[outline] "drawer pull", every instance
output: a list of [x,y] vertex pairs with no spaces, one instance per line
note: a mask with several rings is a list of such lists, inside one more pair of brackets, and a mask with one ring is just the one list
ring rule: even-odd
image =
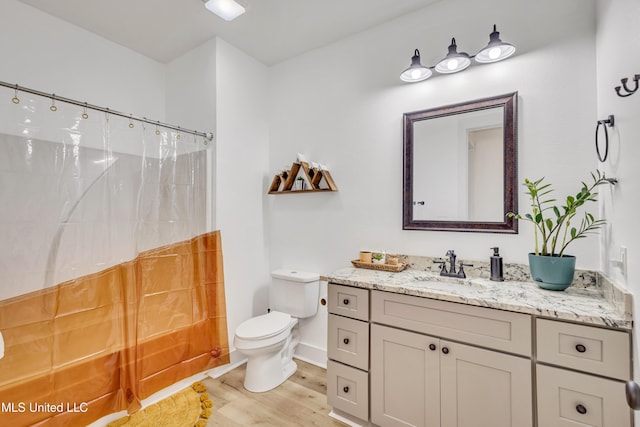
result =
[[430,343],[429,348],[431,351],[435,351],[436,350],[436,346],[435,344],[431,344]]
[[443,346],[442,351],[444,354],[448,354],[449,352],[449,351],[448,347],[444,347]]
[[575,347],[576,349],[579,353],[583,353],[586,352],[586,348],[585,346],[581,344],[577,344]]
[[343,301],[344,306],[345,305],[348,305],[349,303],[349,299],[345,298]]
[[350,387],[347,386],[343,387],[343,389],[344,393],[348,393],[349,392],[349,388]]
[[350,341],[349,338],[344,338],[343,341],[345,345],[349,344]]
[[581,404],[578,404],[576,407],[576,411],[581,414],[583,415],[587,413],[587,411],[586,407]]

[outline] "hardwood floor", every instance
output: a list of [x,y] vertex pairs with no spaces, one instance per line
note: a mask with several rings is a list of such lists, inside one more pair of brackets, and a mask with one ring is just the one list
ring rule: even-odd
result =
[[252,393],[244,389],[243,382],[246,364],[216,379],[209,378],[203,381],[213,402],[213,413],[207,426],[226,427],[271,426],[283,427],[330,426],[343,427],[347,425],[329,417],[330,408],[326,401],[326,371],[321,368],[296,359],[298,366],[297,372],[283,384],[268,392],[262,393]]

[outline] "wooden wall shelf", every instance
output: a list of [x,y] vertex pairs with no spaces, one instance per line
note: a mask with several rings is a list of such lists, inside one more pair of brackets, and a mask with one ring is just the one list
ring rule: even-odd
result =
[[[310,168],[308,162],[294,162],[290,169],[274,176],[274,178],[269,189],[268,194],[280,194],[301,193],[339,191],[329,171],[316,168]],[[301,175],[307,188],[303,190],[293,190],[296,179]]]

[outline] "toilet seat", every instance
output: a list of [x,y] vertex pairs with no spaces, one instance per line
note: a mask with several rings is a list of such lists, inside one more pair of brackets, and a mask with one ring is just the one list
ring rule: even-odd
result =
[[238,326],[235,333],[236,337],[246,341],[261,340],[276,336],[290,327],[292,318],[289,314],[276,311],[271,311],[270,313],[252,318],[245,321]]

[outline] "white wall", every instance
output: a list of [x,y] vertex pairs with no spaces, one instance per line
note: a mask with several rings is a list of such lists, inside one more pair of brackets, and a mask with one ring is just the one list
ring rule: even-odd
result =
[[[553,1],[495,0],[476,2],[472,0],[448,0],[272,67],[271,73],[270,116],[270,178],[300,152],[312,160],[328,164],[340,192],[269,197],[269,227],[273,236],[270,246],[271,266],[289,266],[324,273],[349,265],[360,249],[377,249],[408,254],[443,256],[447,249],[455,249],[461,259],[489,260],[492,246],[500,246],[506,262],[526,263],[526,254],[533,249],[533,238],[529,224],[522,224],[519,235],[415,231],[402,231],[402,113],[519,91],[519,179],[545,177],[557,187],[558,194],[574,193],[595,166],[592,147],[596,109],[595,72],[595,2],[582,0]],[[473,54],[486,45],[493,24],[497,24],[503,40],[515,44],[519,50],[514,58],[495,64],[473,66],[461,74],[435,77],[419,84],[402,84],[399,73],[408,66],[415,47],[420,49],[423,63],[431,66],[445,55],[452,36],[456,37],[460,49]],[[599,268],[597,237],[573,244],[572,252],[578,256],[578,268]],[[322,347],[327,346],[322,316],[307,322],[303,341]],[[519,205],[528,206],[525,194],[521,190]],[[446,176],[438,185],[446,188]]]
[[67,23],[14,0],[3,0],[0,4],[0,80],[67,97],[106,107],[136,116],[145,116],[151,119],[165,121],[165,66],[159,63],[80,28]]
[[[615,116],[615,127],[610,130],[610,148],[609,157],[600,169],[620,180],[613,194],[603,199],[602,207],[610,219],[607,233],[602,236],[602,270],[619,283],[625,283],[635,297],[634,310],[636,317],[640,312],[640,232],[637,221],[637,213],[640,206],[638,199],[640,192],[640,170],[637,163],[640,158],[640,122],[638,115],[640,111],[640,91],[625,99],[616,95],[613,87],[621,85],[620,79],[628,77],[633,88],[633,76],[640,73],[640,32],[640,3],[636,0],[603,0],[598,2],[597,46],[597,100],[598,118],[603,119],[612,114]],[[620,269],[610,262],[620,259],[620,246],[626,246],[628,251],[628,276],[626,280]],[[634,336],[634,364],[635,380],[640,382],[640,363],[637,356],[640,349],[638,338],[639,330],[635,321]],[[640,423],[640,415],[636,414],[636,423]]]
[[257,314],[265,314],[267,309],[268,285],[270,281],[268,253],[269,237],[267,233],[264,204],[267,185],[264,178],[268,173],[268,128],[266,115],[267,107],[267,67],[221,39],[216,39],[216,136],[217,152],[216,211],[218,227],[221,231],[223,241],[228,330],[231,342],[236,327],[243,321]]

